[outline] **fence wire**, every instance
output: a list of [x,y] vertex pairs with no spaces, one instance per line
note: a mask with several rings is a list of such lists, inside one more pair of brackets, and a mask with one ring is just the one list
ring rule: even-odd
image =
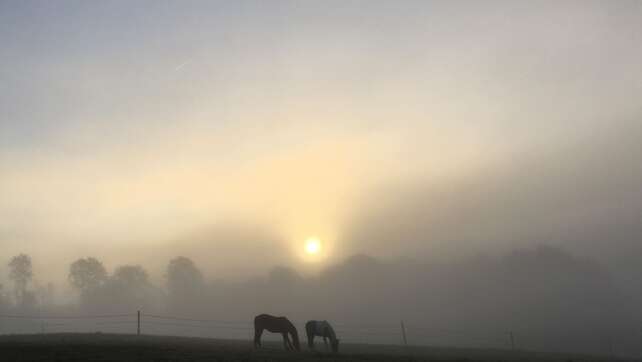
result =
[[[234,320],[199,318],[189,316],[137,313],[82,315],[0,315],[0,334],[45,333],[96,333],[145,334],[186,336],[252,340],[254,332],[253,320]],[[337,335],[343,342],[354,343],[401,345],[406,343],[411,345],[473,347],[504,349],[537,349],[545,344],[538,340],[540,336],[530,333],[525,329],[514,331],[474,331],[451,328],[442,328],[411,324],[333,323]],[[610,351],[625,343],[615,343],[613,339],[595,338],[594,344],[602,342]],[[305,338],[303,326],[305,322],[296,320],[292,322],[299,327],[301,339]],[[280,335],[265,333],[264,338],[274,340],[281,339]],[[635,332],[641,336],[640,331]]]

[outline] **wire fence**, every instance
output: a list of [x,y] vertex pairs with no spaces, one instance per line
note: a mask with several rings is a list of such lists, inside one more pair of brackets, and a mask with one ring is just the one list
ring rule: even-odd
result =
[[[68,315],[0,315],[0,334],[23,333],[97,332],[144,334],[170,334],[202,336],[211,337],[252,339],[254,330],[252,320],[237,320],[205,319],[172,315],[150,314],[138,312],[126,314]],[[428,328],[410,325],[402,326],[395,324],[352,324],[338,323],[333,325],[337,334],[344,342],[380,344],[403,344],[409,342],[403,338],[405,332],[413,344],[426,344],[425,342],[446,336],[465,336],[469,340],[475,339],[492,347],[503,348],[508,346],[506,339],[473,336],[463,331]],[[302,330],[306,321],[292,321]],[[265,338],[271,338],[268,333]],[[273,339],[279,339],[278,335]]]
[[[149,314],[136,311],[136,313],[84,315],[0,315],[0,334],[49,333],[107,333],[130,334],[167,335],[252,340],[254,333],[253,319],[239,320],[205,319],[173,315]],[[366,324],[350,323],[333,323],[337,335],[343,342],[369,344],[450,346],[480,348],[505,349],[509,350],[522,349],[539,350],[544,344],[538,345],[537,340],[540,336],[530,334],[526,331],[474,331],[409,324],[399,323]],[[591,342],[602,346],[602,351],[609,354],[615,354],[618,346],[611,337],[602,337]],[[299,330],[301,339],[305,339],[305,321],[292,320]],[[281,335],[266,333],[262,337],[267,340],[280,340]],[[642,341],[642,334],[637,331]]]

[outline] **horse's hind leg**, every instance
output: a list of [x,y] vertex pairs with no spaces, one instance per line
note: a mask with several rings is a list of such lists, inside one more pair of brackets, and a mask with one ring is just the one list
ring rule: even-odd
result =
[[254,343],[254,347],[257,348],[261,347],[261,340],[260,340],[263,330],[262,328],[255,328]]

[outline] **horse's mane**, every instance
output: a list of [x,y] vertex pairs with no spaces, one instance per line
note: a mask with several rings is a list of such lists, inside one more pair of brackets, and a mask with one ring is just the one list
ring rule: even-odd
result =
[[323,328],[327,330],[330,338],[332,341],[336,340],[336,335],[334,330],[330,323],[325,320],[321,322],[323,323]]
[[298,332],[295,326],[286,318],[285,319],[289,326],[289,332],[292,336],[293,342],[296,348],[299,349],[300,344],[298,336]]

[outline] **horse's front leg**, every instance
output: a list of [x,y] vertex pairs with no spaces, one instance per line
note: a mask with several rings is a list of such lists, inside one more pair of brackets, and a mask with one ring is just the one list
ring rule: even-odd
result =
[[285,350],[289,350],[292,349],[292,345],[288,337],[288,336],[287,332],[283,333],[282,332],[284,346]]
[[294,347],[293,341],[294,336],[293,335],[292,339],[288,338],[288,344],[290,348],[290,350],[294,351],[295,349],[296,351],[295,345]]
[[254,345],[255,348],[257,348],[261,347],[261,336],[263,331],[262,328],[255,328]]

